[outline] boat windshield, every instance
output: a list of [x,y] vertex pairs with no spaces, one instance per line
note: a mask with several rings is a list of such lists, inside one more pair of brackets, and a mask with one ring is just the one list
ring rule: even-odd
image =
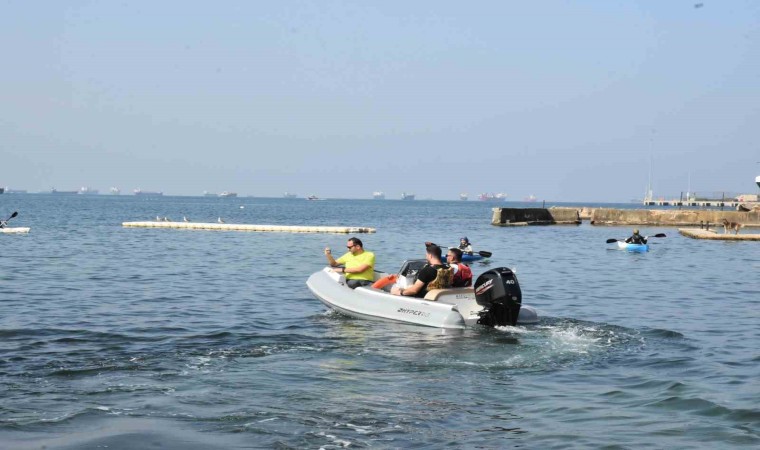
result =
[[400,276],[408,277],[412,277],[416,276],[417,272],[427,263],[425,259],[417,259],[413,260],[408,260],[403,263],[399,272],[398,272]]

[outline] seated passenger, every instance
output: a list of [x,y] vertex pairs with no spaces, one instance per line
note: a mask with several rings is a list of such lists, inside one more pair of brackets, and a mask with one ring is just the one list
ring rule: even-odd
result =
[[450,248],[448,251],[446,256],[448,264],[454,269],[454,274],[452,282],[452,287],[468,287],[472,285],[472,272],[469,267],[461,262],[462,251],[457,248]]
[[[335,270],[345,274],[346,282],[347,286],[354,290],[357,287],[371,285],[374,279],[375,256],[373,252],[365,251],[361,240],[357,238],[353,237],[348,240],[347,245],[348,252],[343,255],[336,260],[331,254],[330,248],[325,248],[324,252],[330,266],[336,268]],[[336,267],[342,264],[346,266],[342,268]]]
[[416,276],[413,284],[407,288],[393,287],[390,293],[395,295],[408,296],[423,298],[429,290],[436,289],[447,288],[451,287],[453,276],[453,269],[447,264],[441,262],[442,252],[440,247],[431,243],[426,243],[426,258],[427,264],[420,269]]

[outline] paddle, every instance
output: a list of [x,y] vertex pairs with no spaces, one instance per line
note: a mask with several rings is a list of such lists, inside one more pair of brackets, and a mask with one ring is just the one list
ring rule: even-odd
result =
[[14,211],[10,216],[9,218],[3,221],[0,221],[0,227],[4,227],[7,222],[18,215],[18,211]]
[[492,256],[492,253],[487,251],[478,251],[477,253],[481,256],[488,258]]
[[[648,240],[651,237],[663,238],[667,235],[663,233],[659,233],[652,236],[645,236],[644,238]],[[606,240],[606,243],[612,243],[620,241],[624,242],[625,241],[623,238],[623,240],[611,238]]]

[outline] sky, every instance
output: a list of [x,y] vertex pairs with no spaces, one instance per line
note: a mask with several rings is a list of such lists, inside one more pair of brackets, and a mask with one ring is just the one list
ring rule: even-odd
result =
[[655,197],[678,197],[681,192],[758,193],[754,180],[760,172],[760,4],[757,0],[685,1],[678,0],[394,1],[130,1],[126,2],[3,0],[0,25],[0,186],[33,191],[120,188],[124,194],[138,188],[179,196],[232,190],[242,196],[280,197],[286,192],[330,198],[370,198],[373,191],[383,191],[390,200],[408,191],[421,199],[457,200],[459,194],[506,193],[511,201],[533,196],[543,201],[625,202],[643,197],[650,181]]

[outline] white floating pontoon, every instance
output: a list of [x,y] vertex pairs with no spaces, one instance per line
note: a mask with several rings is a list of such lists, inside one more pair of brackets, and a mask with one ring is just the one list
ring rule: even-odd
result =
[[239,224],[217,223],[172,222],[155,221],[145,221],[141,222],[122,222],[123,227],[152,228],[160,228],[202,230],[240,231],[263,232],[279,232],[302,233],[376,233],[375,228],[361,227],[327,226],[298,226],[276,225]]

